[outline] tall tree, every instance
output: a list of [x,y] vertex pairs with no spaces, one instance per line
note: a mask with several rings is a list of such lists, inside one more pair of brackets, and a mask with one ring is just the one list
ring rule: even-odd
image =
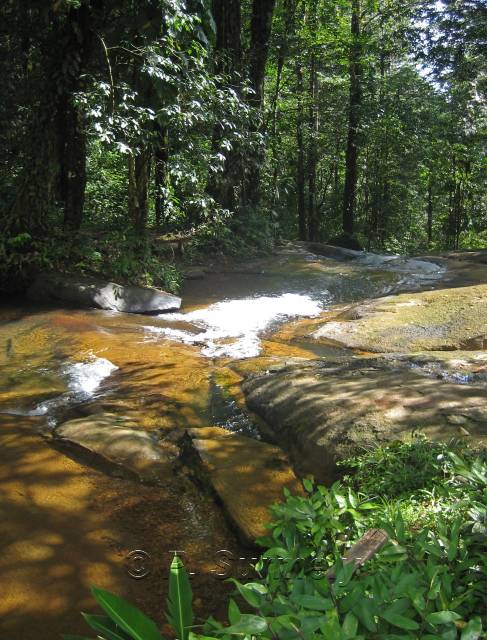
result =
[[360,114],[362,98],[362,87],[361,83],[362,63],[361,28],[360,24],[361,18],[360,0],[352,0],[351,9],[350,30],[351,38],[349,50],[349,100],[348,133],[345,166],[345,182],[343,198],[343,231],[348,235],[352,235],[354,231],[354,223],[357,192],[358,170],[358,144],[360,121]]

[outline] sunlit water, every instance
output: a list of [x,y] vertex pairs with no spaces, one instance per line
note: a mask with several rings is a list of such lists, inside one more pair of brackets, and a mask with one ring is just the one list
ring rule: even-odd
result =
[[146,327],[149,332],[162,335],[170,339],[189,344],[200,345],[202,355],[209,357],[225,357],[235,359],[254,357],[261,353],[261,337],[270,328],[293,318],[317,317],[323,310],[323,303],[306,295],[286,293],[279,296],[262,296],[237,300],[228,300],[211,305],[205,309],[184,313],[174,314],[164,319],[171,321],[182,321],[192,324],[198,331],[187,331],[165,327]]
[[[86,401],[92,397],[100,386],[104,379],[109,377],[118,367],[105,358],[99,358],[91,353],[85,362],[69,363],[61,367],[59,374],[65,379],[68,388],[67,392],[38,404],[34,409],[28,412],[28,415],[35,416],[42,416],[48,414],[57,409]],[[51,417],[48,423],[53,427],[55,423],[55,419]]]
[[[320,257],[300,247],[290,246],[269,257],[213,272],[201,281],[187,282],[183,294],[183,311],[154,317],[89,310],[37,309],[8,309],[0,318],[0,411],[22,415],[43,416],[51,426],[73,414],[72,409],[91,402],[97,404],[89,411],[116,411],[137,420],[144,429],[170,429],[221,423],[211,407],[216,386],[211,383],[214,370],[229,361],[254,358],[260,355],[295,355],[301,357],[316,357],[314,344],[296,345],[271,342],[274,335],[290,322],[310,321],[337,303],[354,301],[395,292],[407,282],[424,284],[440,276],[438,265],[424,261],[355,252],[351,261],[342,262]],[[237,424],[240,418],[230,406],[231,422]]]

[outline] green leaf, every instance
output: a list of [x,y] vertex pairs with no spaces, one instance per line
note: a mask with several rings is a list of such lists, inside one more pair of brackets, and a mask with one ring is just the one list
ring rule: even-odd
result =
[[345,617],[342,627],[343,632],[348,640],[349,637],[351,639],[355,637],[357,632],[358,624],[358,620],[353,613],[349,612]]
[[233,599],[230,599],[228,609],[228,618],[231,624],[236,624],[239,620],[241,616],[240,611],[236,603]]
[[178,636],[179,640],[188,640],[189,629],[193,624],[192,597],[192,589],[182,561],[176,554],[171,562],[169,582],[169,596],[167,600],[168,611],[166,615],[169,622]]
[[264,618],[250,614],[242,614],[240,619],[237,623],[226,628],[222,631],[226,634],[246,635],[247,634],[260,634],[265,632],[268,627],[266,620]]
[[461,520],[457,520],[453,525],[451,530],[450,539],[448,550],[448,561],[451,562],[454,560],[457,554],[459,539],[459,534],[460,528],[462,523]]
[[240,583],[234,579],[230,579],[236,586],[241,596],[252,606],[257,608],[261,606],[263,598],[267,591],[266,587],[257,583],[249,583],[244,585]]
[[96,587],[92,587],[91,592],[101,607],[113,621],[131,636],[135,640],[162,640],[162,636],[154,622],[145,616],[141,611],[125,600],[108,591]]
[[482,632],[482,623],[480,617],[475,617],[469,621],[467,625],[463,630],[461,636],[461,640],[477,640],[480,636]]
[[313,595],[299,595],[292,597],[292,601],[301,606],[307,609],[311,609],[317,611],[325,611],[333,609],[333,603],[330,599],[326,599],[319,596]]
[[82,613],[83,618],[91,628],[103,635],[106,640],[125,640],[130,639],[113,621],[109,616],[93,615]]
[[377,630],[377,626],[373,616],[369,602],[367,598],[363,598],[354,606],[353,612],[359,620],[366,628],[369,631],[374,632]]
[[426,621],[430,624],[434,625],[447,624],[455,621],[461,619],[460,615],[452,611],[442,611],[440,612],[432,613],[427,616]]
[[312,481],[308,478],[304,478],[302,481],[303,485],[305,489],[308,493],[312,493],[313,491],[313,485]]
[[416,630],[419,628],[419,624],[413,620],[402,615],[390,611],[386,611],[380,614],[382,618],[394,626],[406,630]]

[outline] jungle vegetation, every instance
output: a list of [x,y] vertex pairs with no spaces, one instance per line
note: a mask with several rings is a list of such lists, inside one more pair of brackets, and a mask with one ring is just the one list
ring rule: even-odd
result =
[[487,92],[487,8],[482,0],[138,0],[25,0],[5,0],[0,7],[0,226],[0,269],[3,288],[21,285],[34,269],[71,267],[112,272],[120,278],[175,283],[164,237],[189,237],[192,250],[239,253],[266,248],[281,238],[331,242],[378,251],[414,252],[487,246],[486,96]]

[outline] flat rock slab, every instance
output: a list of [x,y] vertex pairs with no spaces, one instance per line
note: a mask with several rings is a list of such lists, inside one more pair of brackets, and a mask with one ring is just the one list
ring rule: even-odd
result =
[[331,339],[351,348],[372,352],[414,352],[434,350],[481,350],[487,348],[487,285],[478,285],[399,295],[377,299],[365,304],[354,307],[337,320],[326,323],[310,335],[316,340]]
[[287,457],[280,448],[249,438],[237,435],[218,427],[188,429],[189,444],[197,455],[205,475],[222,502],[227,513],[245,542],[254,543],[256,538],[269,534],[265,526],[270,521],[269,506],[283,500],[283,489],[287,488],[292,494],[303,494],[303,490],[290,465]]
[[388,441],[409,438],[414,430],[419,430],[432,439],[447,440],[460,437],[468,437],[473,441],[487,443],[487,385],[483,384],[456,384],[451,381],[428,375],[404,363],[376,357],[333,362],[311,362],[251,376],[242,384],[249,408],[263,418],[273,430],[278,441],[290,454],[297,472],[301,474],[311,473],[321,481],[328,482],[336,478],[336,462],[369,447]]
[[124,467],[137,474],[140,479],[147,482],[160,483],[172,473],[172,463],[176,460],[178,452],[177,447],[168,443],[159,443],[147,432],[137,427],[135,423],[123,417],[108,413],[101,413],[65,422],[56,428],[54,434],[57,439],[70,442],[98,455],[110,462]]
[[131,285],[122,285],[112,282],[101,280],[52,274],[48,273],[39,275],[27,292],[29,298],[36,301],[49,301],[63,302],[83,307],[91,307],[129,313],[153,313],[176,310],[181,307],[181,298],[158,289]]

